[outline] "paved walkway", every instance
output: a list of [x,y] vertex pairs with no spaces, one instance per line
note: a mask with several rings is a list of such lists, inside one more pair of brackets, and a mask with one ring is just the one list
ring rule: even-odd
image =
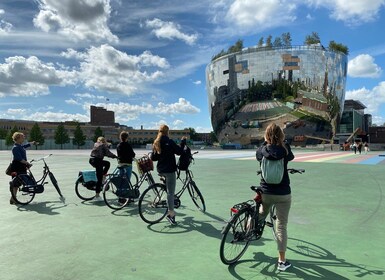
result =
[[[34,201],[28,206],[9,205],[8,178],[3,173],[9,161],[10,151],[0,151],[0,182],[3,186],[0,190],[0,279],[4,280],[135,279],[156,279],[160,280],[181,279],[333,279],[385,279],[385,270],[383,266],[385,237],[384,173],[385,152],[372,152],[367,155],[355,155],[349,152],[312,152],[301,150],[294,150],[297,159],[290,166],[307,169],[305,174],[292,176],[293,206],[290,214],[288,258],[294,267],[285,272],[276,272],[276,246],[268,229],[261,240],[252,244],[238,263],[232,266],[222,264],[219,257],[220,232],[229,216],[229,209],[233,204],[253,197],[248,187],[258,182],[256,174],[257,164],[252,150],[229,151],[217,151],[201,150],[192,168],[196,181],[206,200],[207,213],[202,213],[197,210],[188,196],[182,197],[182,206],[177,211],[178,227],[172,227],[165,221],[152,226],[146,225],[138,216],[136,204],[114,212],[101,202],[82,202],[74,193],[74,184],[79,170],[88,169],[88,151],[37,151],[31,150],[27,152],[30,159],[53,153],[47,162],[56,176],[67,202],[62,203],[51,184],[46,185],[46,192],[37,195]],[[37,174],[41,174],[41,163],[36,163],[32,170]],[[144,151],[135,151],[141,155]]]

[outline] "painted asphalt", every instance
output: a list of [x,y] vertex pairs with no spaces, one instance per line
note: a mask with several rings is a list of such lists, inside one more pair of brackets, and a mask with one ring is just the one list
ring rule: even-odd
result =
[[[384,210],[385,152],[371,152],[367,155],[348,152],[294,150],[295,159],[289,166],[307,169],[303,175],[291,175],[293,200],[289,223],[289,238],[287,256],[294,266],[285,272],[277,272],[276,267],[276,246],[268,228],[261,240],[252,243],[245,254],[237,264],[230,266],[222,264],[219,257],[220,232],[229,216],[229,209],[233,204],[250,199],[254,195],[248,187],[259,183],[256,175],[257,165],[253,150],[225,151],[200,150],[192,167],[196,182],[205,197],[207,213],[199,213],[186,193],[182,198],[182,206],[177,211],[178,226],[172,227],[165,221],[152,226],[146,225],[139,217],[136,203],[118,211],[113,211],[101,202],[82,202],[74,193],[74,184],[79,170],[89,170],[88,157],[89,151],[41,151],[29,150],[28,159],[37,158],[52,153],[47,162],[58,181],[66,200],[63,204],[51,184],[46,185],[45,192],[37,195],[33,202],[26,206],[9,205],[8,178],[3,172],[0,176],[0,210],[0,280],[128,279],[307,279],[385,279],[385,270],[383,266],[385,237]],[[10,158],[10,151],[0,151],[0,170],[5,170]],[[41,174],[42,167],[38,161],[32,168],[35,175]],[[145,154],[146,150],[137,150],[137,155]],[[117,163],[111,159],[112,168]]]

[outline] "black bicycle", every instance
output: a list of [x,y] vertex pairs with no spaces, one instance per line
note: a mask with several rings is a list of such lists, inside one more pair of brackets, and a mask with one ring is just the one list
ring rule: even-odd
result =
[[[270,210],[268,220],[259,220],[259,209],[262,203],[262,188],[253,186],[251,188],[256,194],[253,200],[249,200],[241,203],[235,204],[230,210],[231,216],[228,222],[222,231],[222,237],[220,247],[220,258],[223,263],[229,265],[234,263],[239,260],[248,248],[250,241],[259,240],[262,236],[265,225],[271,227],[274,239],[276,240],[276,215],[275,206],[274,204]],[[292,174],[297,173],[301,174],[306,171],[303,169],[292,169],[292,168],[287,171]],[[260,174],[261,170],[256,173]]]
[[36,160],[32,159],[30,163],[41,161],[43,162],[43,172],[42,177],[38,180],[36,180],[31,170],[31,167],[27,168],[27,174],[18,174],[14,177],[10,183],[10,189],[12,197],[18,204],[25,205],[29,204],[34,199],[35,195],[44,192],[44,185],[49,183],[45,180],[49,177],[51,182],[60,196],[60,200],[64,203],[65,199],[61,192],[57,181],[54,175],[50,170],[45,160],[53,154],[50,154],[46,156]]
[[[156,183],[148,187],[142,194],[139,199],[138,205],[139,209],[139,215],[143,221],[149,224],[154,224],[159,222],[166,216],[168,211],[167,202],[167,189],[165,183],[165,178],[161,176],[160,178],[163,183]],[[205,212],[206,208],[204,199],[193,178],[193,173],[188,167],[185,171],[185,175],[182,179],[178,174],[179,179],[183,184],[182,188],[175,194],[174,202],[174,206],[177,210],[181,205],[181,201],[180,198],[187,189],[190,196],[193,202],[200,211]],[[191,156],[191,161],[194,162],[193,155],[199,152],[194,152]]]
[[[151,173],[153,169],[153,163],[151,159],[146,155],[138,159],[134,159],[137,165],[138,170],[140,175],[139,181],[137,180],[137,176],[135,172],[136,179],[129,181],[125,176],[124,168],[122,173],[119,171],[109,175],[106,179],[106,181],[103,187],[103,197],[106,205],[112,209],[118,210],[121,209],[131,202],[140,197],[140,188],[145,181],[149,186],[155,184],[155,182]],[[116,168],[119,169],[120,167]]]

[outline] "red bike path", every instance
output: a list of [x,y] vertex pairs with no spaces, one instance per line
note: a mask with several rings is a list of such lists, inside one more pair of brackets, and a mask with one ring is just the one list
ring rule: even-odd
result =
[[[63,204],[52,185],[47,183],[44,194],[37,194],[31,205],[19,206],[9,204],[8,176],[1,174],[0,205],[0,280],[137,279],[299,279],[385,279],[385,270],[383,266],[385,237],[384,173],[385,152],[371,152],[367,155],[336,151],[310,151],[293,149],[296,159],[290,163],[290,167],[306,169],[306,173],[291,175],[293,202],[289,220],[289,237],[287,257],[294,266],[283,273],[276,270],[276,245],[269,230],[265,231],[261,240],[252,243],[239,262],[231,266],[222,264],[219,257],[221,230],[229,216],[231,205],[253,198],[253,194],[249,187],[258,184],[257,167],[254,150],[226,151],[201,150],[191,168],[195,176],[195,180],[205,198],[207,210],[205,214],[197,210],[186,192],[181,198],[182,206],[177,211],[178,226],[172,227],[165,220],[155,225],[149,226],[140,219],[137,209],[137,203],[115,212],[101,202],[83,202],[75,195],[74,184],[79,170],[89,170],[88,157],[89,151],[28,151],[29,160],[53,153],[47,162],[58,181],[66,200]],[[0,170],[5,170],[10,158],[10,151],[0,151]],[[42,174],[42,166],[38,162],[31,168],[35,175]],[[147,151],[137,150],[138,157]],[[117,163],[111,159],[112,169]],[[155,181],[159,180],[154,171]]]

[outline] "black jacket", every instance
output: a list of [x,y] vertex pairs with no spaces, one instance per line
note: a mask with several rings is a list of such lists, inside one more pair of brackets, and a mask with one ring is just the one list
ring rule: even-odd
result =
[[166,136],[162,136],[160,141],[161,147],[161,154],[156,153],[156,151],[152,152],[150,157],[153,161],[157,161],[157,173],[169,173],[176,172],[177,169],[175,155],[179,155],[182,153],[183,149],[186,144],[186,140],[182,140],[180,145],[177,145],[173,140]]
[[120,142],[117,146],[117,154],[119,158],[119,163],[133,164],[132,163],[134,156],[135,158],[135,153],[132,148],[130,144],[127,142]]
[[260,163],[264,155],[267,159],[276,159],[276,160],[284,158],[284,169],[285,167],[283,178],[280,184],[268,184],[261,178],[260,186],[262,187],[264,194],[285,195],[291,193],[290,183],[290,179],[288,174],[287,167],[288,161],[294,160],[294,156],[289,145],[290,144],[285,143],[286,149],[284,147],[275,145],[265,144],[258,148],[256,152],[256,158]]

